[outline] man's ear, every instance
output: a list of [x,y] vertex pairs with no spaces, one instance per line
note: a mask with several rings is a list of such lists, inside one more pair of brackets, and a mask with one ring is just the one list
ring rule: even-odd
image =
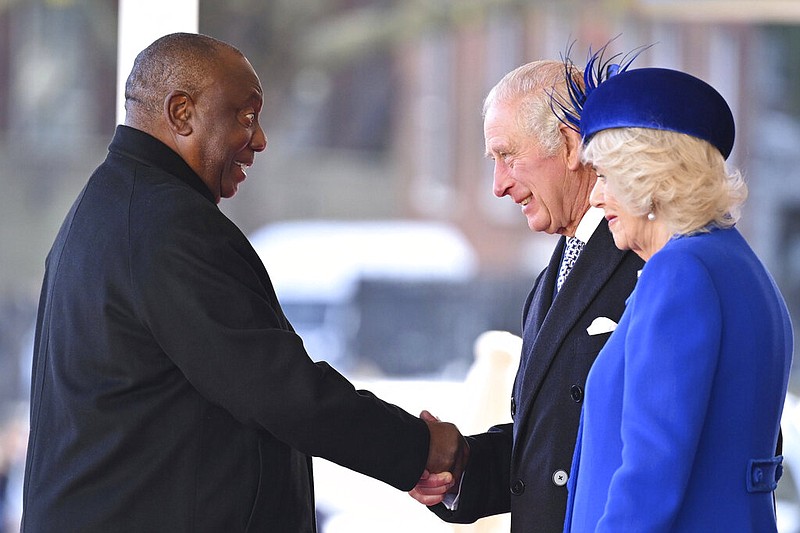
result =
[[164,111],[168,123],[171,130],[178,135],[185,136],[189,135],[192,131],[191,119],[193,118],[194,110],[194,104],[192,99],[186,91],[174,90],[166,96],[164,103]]
[[565,144],[565,155],[567,168],[572,171],[576,171],[582,166],[580,161],[581,138],[580,133],[574,130],[565,124],[561,124],[559,129]]

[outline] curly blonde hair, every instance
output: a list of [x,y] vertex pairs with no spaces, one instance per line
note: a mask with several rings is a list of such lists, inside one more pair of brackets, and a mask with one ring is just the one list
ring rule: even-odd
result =
[[636,215],[644,215],[652,211],[661,219],[674,234],[685,235],[707,231],[712,227],[731,228],[737,221],[748,192],[742,174],[736,169],[729,170],[720,151],[706,141],[674,131],[630,127],[604,130],[594,135],[583,148],[582,160],[602,170],[609,187],[625,209]]

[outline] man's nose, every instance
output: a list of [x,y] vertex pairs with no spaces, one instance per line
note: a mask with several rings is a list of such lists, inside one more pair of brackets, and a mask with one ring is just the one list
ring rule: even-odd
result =
[[259,125],[251,141],[251,149],[257,152],[263,151],[267,146],[267,138],[265,133],[260,125]]
[[512,184],[511,180],[505,168],[499,163],[495,161],[493,176],[493,192],[496,197],[500,198],[508,194],[508,190]]

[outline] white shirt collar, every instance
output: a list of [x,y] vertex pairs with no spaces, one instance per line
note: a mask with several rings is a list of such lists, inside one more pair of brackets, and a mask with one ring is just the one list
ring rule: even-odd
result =
[[575,235],[578,239],[584,243],[587,243],[597,228],[604,217],[604,212],[602,208],[590,207],[584,215],[578,225]]

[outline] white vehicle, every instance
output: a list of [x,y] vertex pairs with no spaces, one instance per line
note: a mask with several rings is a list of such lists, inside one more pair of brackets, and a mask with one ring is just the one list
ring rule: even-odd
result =
[[[404,296],[421,291],[433,297],[436,290],[446,294],[448,285],[456,293],[476,276],[477,256],[467,239],[454,227],[443,223],[408,221],[326,221],[283,222],[269,225],[256,232],[249,238],[266,267],[287,317],[303,339],[310,355],[316,360],[326,360],[343,370],[357,364],[356,360],[366,348],[364,333],[391,335],[393,321],[403,322],[399,313],[407,312],[406,316],[420,315],[427,302],[428,310],[438,302],[419,300],[413,303],[419,308],[402,310]],[[421,327],[406,327],[401,339],[383,347],[387,351],[420,334]],[[393,291],[386,302],[377,301],[366,294],[370,291]]]

